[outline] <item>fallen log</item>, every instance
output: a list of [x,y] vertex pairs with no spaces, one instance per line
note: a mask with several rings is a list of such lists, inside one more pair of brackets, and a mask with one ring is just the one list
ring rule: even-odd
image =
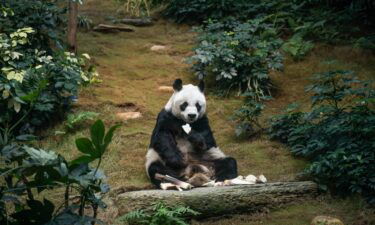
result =
[[181,192],[177,191],[149,190],[128,192],[118,195],[115,200],[115,204],[119,210],[119,215],[123,215],[131,211],[139,209],[148,210],[155,202],[162,201],[167,205],[172,206],[180,205],[187,206],[201,213],[201,217],[206,217],[245,212],[254,212],[268,208],[275,208],[298,199],[302,199],[314,196],[317,194],[318,189],[315,183],[308,181],[302,182],[284,182],[249,185],[199,188]]
[[126,32],[134,32],[134,29],[130,27],[124,26],[119,26],[103,24],[99,24],[93,28],[93,30],[99,32],[108,33],[121,32],[119,31]]
[[121,23],[129,25],[137,26],[141,27],[148,26],[152,26],[153,24],[152,20],[149,18],[138,18],[134,19],[128,18],[124,18],[126,19],[119,19],[114,21],[117,23]]

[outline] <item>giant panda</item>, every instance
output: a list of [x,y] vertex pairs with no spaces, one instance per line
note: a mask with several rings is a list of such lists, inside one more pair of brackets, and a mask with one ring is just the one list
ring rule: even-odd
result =
[[[201,80],[198,86],[190,84],[184,85],[181,79],[176,79],[173,84],[174,92],[167,103],[158,115],[155,127],[153,131],[150,144],[146,156],[146,168],[147,174],[153,184],[160,188],[164,181],[157,176],[161,175],[165,175],[190,184],[194,186],[199,186],[206,181],[213,180],[218,182],[237,177],[237,163],[235,159],[224,154],[217,145],[212,133],[206,113],[206,99],[204,93],[204,82]],[[191,132],[186,132],[182,126],[189,126]]]

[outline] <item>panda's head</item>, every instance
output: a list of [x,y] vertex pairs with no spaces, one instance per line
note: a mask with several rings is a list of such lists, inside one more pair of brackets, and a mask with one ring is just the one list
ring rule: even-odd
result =
[[206,111],[206,101],[204,93],[204,82],[200,81],[199,85],[197,86],[190,84],[186,85],[182,85],[181,79],[176,79],[173,84],[174,93],[169,100],[165,107],[165,110],[171,112],[175,116],[180,119],[181,119],[187,123],[193,123],[204,115]]

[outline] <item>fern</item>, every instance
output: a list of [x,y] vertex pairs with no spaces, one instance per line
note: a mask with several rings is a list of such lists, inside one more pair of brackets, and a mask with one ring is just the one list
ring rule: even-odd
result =
[[146,214],[143,210],[134,210],[136,211],[132,211],[125,215],[119,218],[118,220],[126,222],[130,224],[140,224],[138,225],[145,224],[149,224],[150,216]]
[[162,202],[158,202],[152,207],[151,213],[147,213],[142,210],[136,210],[129,213],[123,216],[118,219],[119,221],[126,222],[131,225],[144,225],[142,224],[149,225],[189,225],[186,221],[186,216],[195,216],[201,214],[198,212],[193,210],[188,207],[178,206],[174,208],[167,206]]

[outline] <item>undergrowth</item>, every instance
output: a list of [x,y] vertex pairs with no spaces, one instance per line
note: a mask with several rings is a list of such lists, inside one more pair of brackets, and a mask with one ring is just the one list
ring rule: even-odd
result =
[[126,222],[130,225],[188,225],[186,217],[189,216],[196,216],[200,214],[196,211],[191,209],[188,207],[179,206],[173,207],[166,206],[163,202],[157,202],[152,209],[152,212],[146,212],[143,210],[138,210],[130,212],[127,214],[118,218],[118,221]]
[[345,196],[349,194],[362,194],[371,204],[375,204],[375,109],[375,91],[368,82],[359,81],[350,71],[331,71],[317,74],[314,79],[314,83],[306,89],[313,94],[311,100],[312,111],[302,113],[291,108],[287,113],[274,117],[271,121],[269,132],[271,138],[287,144],[294,155],[305,157],[311,160],[311,165],[306,169],[306,173],[312,175],[323,190],[330,190],[334,193]]
[[217,89],[227,94],[230,90],[235,90],[239,95],[245,93],[251,93],[254,99],[258,99],[270,96],[273,86],[269,74],[273,70],[281,70],[283,66],[282,62],[283,58],[279,50],[282,43],[281,39],[277,38],[277,33],[272,24],[268,24],[261,20],[252,20],[245,23],[235,21],[219,22],[209,22],[203,27],[196,30],[199,32],[198,41],[198,45],[194,50],[194,55],[188,59],[193,64],[192,68],[200,80],[206,78],[216,81]]
[[[97,218],[98,210],[107,207],[102,200],[105,193],[109,192],[109,186],[106,182],[106,177],[100,169],[104,154],[107,150],[115,131],[119,126],[112,126],[106,133],[103,121],[99,120],[90,127],[90,138],[78,138],[75,142],[77,148],[83,155],[71,161],[66,160],[63,156],[53,151],[48,151],[43,149],[35,148],[30,145],[26,145],[18,139],[0,149],[1,176],[0,183],[0,223],[10,225],[42,225],[91,224],[102,223]],[[65,188],[64,194],[60,194],[63,204],[57,205],[46,197],[41,201],[38,195],[43,192],[50,191],[57,192]],[[88,164],[95,161],[97,162],[96,167],[92,167]],[[71,201],[73,195],[79,201]],[[87,212],[87,208],[92,209],[92,214]]]

